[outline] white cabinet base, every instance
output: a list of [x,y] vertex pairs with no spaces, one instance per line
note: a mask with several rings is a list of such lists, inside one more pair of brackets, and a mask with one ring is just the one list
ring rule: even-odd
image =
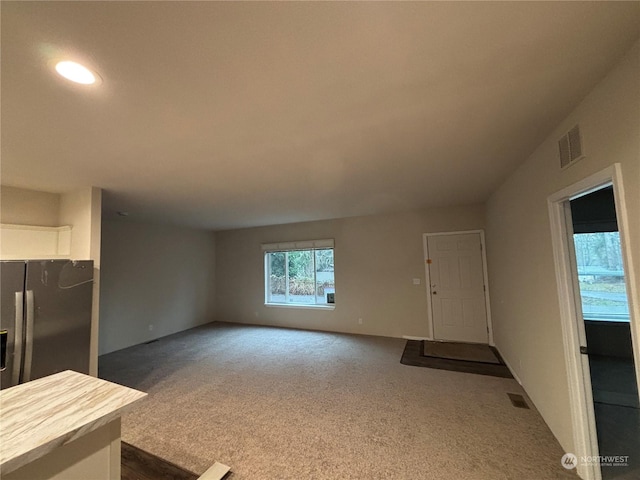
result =
[[119,418],[73,441],[54,450],[42,457],[8,474],[2,476],[2,480],[120,480],[121,474],[121,419]]

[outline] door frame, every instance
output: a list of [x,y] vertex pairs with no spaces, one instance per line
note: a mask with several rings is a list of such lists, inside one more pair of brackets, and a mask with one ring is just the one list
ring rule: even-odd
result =
[[495,346],[493,335],[493,330],[491,316],[490,300],[488,276],[484,230],[480,229],[476,230],[472,230],[445,232],[423,233],[423,257],[425,272],[425,287],[427,298],[427,305],[429,325],[429,336],[426,340],[435,340],[431,292],[431,281],[429,267],[427,260],[429,258],[428,249],[428,237],[467,234],[479,234],[481,243],[481,252],[484,284],[485,286],[484,292],[488,334],[488,345]]
[[[567,212],[569,200],[591,193],[609,185],[613,186],[616,213],[620,238],[630,317],[630,325],[637,381],[640,388],[640,307],[632,258],[631,246],[628,229],[628,222],[621,167],[618,162],[583,179],[549,196],[547,200],[550,220],[552,242],[560,310],[565,362],[567,372],[575,453],[578,458],[599,455],[594,408],[589,368],[584,365],[582,355],[579,350],[581,337],[584,333],[584,319],[577,317],[580,312],[579,301],[572,257],[572,246],[569,242],[569,232],[567,222],[571,211]],[[577,470],[580,477],[586,480],[598,480],[602,479],[600,467],[594,462],[578,462]]]

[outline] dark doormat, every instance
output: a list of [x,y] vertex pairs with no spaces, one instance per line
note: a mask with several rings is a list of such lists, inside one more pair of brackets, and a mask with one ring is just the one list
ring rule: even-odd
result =
[[121,480],[197,480],[199,476],[174,464],[125,442],[121,442]]
[[408,340],[401,359],[401,363],[406,365],[470,373],[507,378],[513,378],[496,349],[490,347],[500,363],[491,363],[450,359],[424,355],[424,341]]
[[485,363],[500,364],[501,362],[495,351],[491,346],[484,344],[475,344],[454,342],[426,341],[422,341],[423,347],[423,351],[422,355],[432,357]]

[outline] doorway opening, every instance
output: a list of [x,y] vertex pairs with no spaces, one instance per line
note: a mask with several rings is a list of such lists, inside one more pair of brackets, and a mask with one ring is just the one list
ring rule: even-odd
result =
[[576,464],[579,475],[586,479],[637,478],[640,470],[640,414],[638,392],[639,340],[637,292],[632,289],[635,282],[626,223],[626,212],[620,168],[617,164],[549,197],[549,206],[562,324],[576,452]]
[[571,211],[573,251],[577,269],[578,289],[580,293],[580,309],[584,323],[586,346],[590,374],[599,452],[602,457],[622,457],[619,462],[601,462],[602,479],[613,479],[635,467],[640,468],[633,455],[640,451],[640,408],[631,335],[629,309],[613,189],[610,185],[569,201]]

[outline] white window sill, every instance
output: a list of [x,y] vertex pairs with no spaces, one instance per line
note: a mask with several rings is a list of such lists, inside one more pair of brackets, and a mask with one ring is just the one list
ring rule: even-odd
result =
[[300,304],[290,303],[286,304],[276,303],[266,303],[264,304],[266,307],[287,308],[307,309],[320,310],[334,310],[336,305],[322,304]]

